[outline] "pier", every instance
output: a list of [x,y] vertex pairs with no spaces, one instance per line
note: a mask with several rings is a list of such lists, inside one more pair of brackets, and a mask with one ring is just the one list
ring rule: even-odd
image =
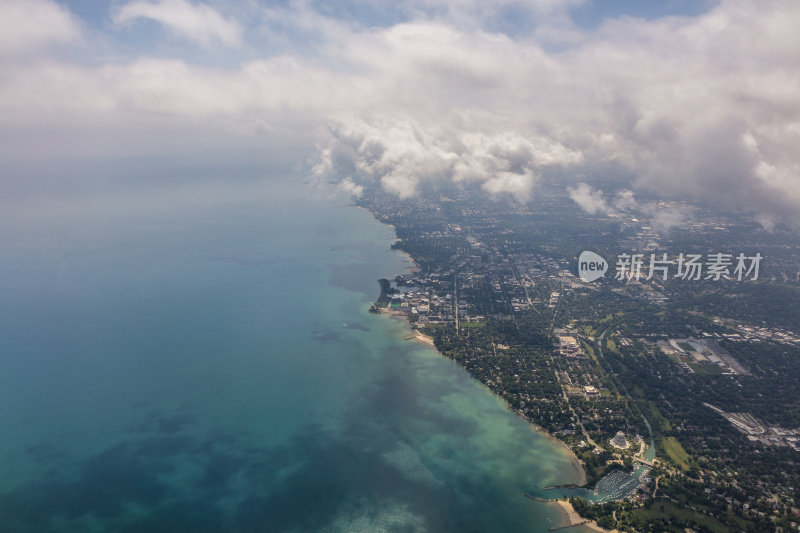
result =
[[537,497],[527,493],[525,493],[525,497],[526,497],[532,500],[543,503],[551,503],[557,500],[553,499],[546,499]]

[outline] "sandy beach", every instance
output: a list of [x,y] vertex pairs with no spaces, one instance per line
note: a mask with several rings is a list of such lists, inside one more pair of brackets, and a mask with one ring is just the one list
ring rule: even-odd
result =
[[435,348],[435,343],[433,338],[418,331],[414,330],[416,334],[413,338],[414,341],[429,347]]
[[[585,521],[575,510],[570,502],[563,500],[558,500],[551,503],[558,506],[565,513],[565,525],[579,524]],[[598,526],[596,522],[593,520],[579,526],[581,529],[603,533],[618,533],[618,529],[610,530]]]

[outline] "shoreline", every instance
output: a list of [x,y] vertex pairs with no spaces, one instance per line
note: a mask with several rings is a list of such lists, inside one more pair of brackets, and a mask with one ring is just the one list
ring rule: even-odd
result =
[[573,468],[579,476],[579,480],[574,484],[580,487],[584,487],[588,480],[586,472],[581,462],[567,443],[563,441],[546,430],[535,424],[535,423],[525,419],[529,423],[534,426],[536,430],[544,434],[549,439],[555,442],[558,446],[562,447],[571,458]]
[[587,521],[576,512],[573,506],[569,501],[561,500],[554,500],[548,504],[555,506],[563,513],[564,517],[565,526],[579,528],[599,533],[618,533],[618,529],[610,530],[606,529],[598,525],[595,520],[591,520]]
[[[564,451],[570,458],[573,471],[579,476],[579,480],[575,484],[583,487],[587,481],[587,476],[582,464],[568,444],[558,438],[534,422],[522,416],[503,400],[509,410],[524,420],[530,427],[532,431],[539,433]],[[599,526],[594,520],[578,525],[586,520],[577,513],[570,502],[562,499],[555,499],[540,503],[550,506],[556,506],[562,513],[564,526],[569,527],[581,528],[598,533],[618,533],[618,530],[608,530]],[[405,338],[404,340],[410,340],[433,350],[441,357],[446,358],[435,345],[434,339],[416,329],[409,321],[406,313],[399,311],[392,311],[388,309],[380,309],[378,314],[387,316],[391,319],[402,321],[413,335]],[[484,384],[478,381],[488,392],[502,400],[502,398]],[[471,378],[478,380],[470,374]]]
[[387,316],[394,320],[402,321],[408,328],[410,335],[402,340],[411,340],[417,343],[433,349],[441,356],[444,357],[435,346],[434,339],[430,336],[423,333],[412,326],[404,312],[391,310],[383,308],[379,308],[377,314]]
[[[570,457],[573,469],[579,478],[574,484],[578,486],[584,486],[587,481],[587,476],[582,464],[568,444],[534,422],[524,417],[518,412],[514,410],[503,400],[507,408],[522,419],[531,426],[531,429],[542,434],[549,440],[561,448]],[[420,344],[433,349],[442,357],[446,357],[437,349],[433,338],[424,334],[415,328],[408,320],[406,313],[399,311],[394,311],[386,309],[379,309],[378,314],[389,316],[391,319],[402,320],[406,325],[413,336],[406,337],[404,340],[412,340]],[[481,383],[490,393],[502,399],[499,395]],[[474,376],[470,376],[475,380]]]
[[[532,430],[539,433],[562,449],[570,459],[573,472],[579,477],[574,485],[583,486],[587,483],[587,475],[583,465],[569,445],[534,422],[526,418],[512,408],[496,393],[481,383],[489,392],[502,400],[506,403],[506,407],[528,423]],[[440,357],[447,357],[436,348],[433,338],[421,332],[411,324],[406,313],[383,308],[378,310],[378,314],[385,315],[397,320],[402,320],[413,335],[403,340],[412,340],[421,345],[435,350]],[[570,503],[562,500],[555,500],[547,504],[560,503],[562,510],[568,509],[564,505],[568,506],[569,513],[565,511],[565,520],[572,524],[569,511],[582,520]],[[391,251],[402,253],[412,265],[408,269],[417,272],[422,271],[411,255],[404,251],[390,248]],[[582,527],[588,527],[595,531],[607,533],[610,531],[599,527],[593,521]],[[384,223],[384,225],[390,226],[394,231],[394,226]],[[473,379],[477,379],[470,374]]]

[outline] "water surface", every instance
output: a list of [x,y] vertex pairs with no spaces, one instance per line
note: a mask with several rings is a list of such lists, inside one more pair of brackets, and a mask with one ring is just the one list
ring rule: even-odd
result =
[[545,531],[561,519],[555,509],[523,497],[532,488],[576,481],[564,450],[507,410],[501,401],[456,366],[429,349],[409,341],[405,324],[365,312],[378,293],[377,280],[410,267],[405,257],[388,249],[395,235],[365,211],[328,198],[318,198],[304,186],[269,195],[172,204],[142,195],[142,205],[88,203],[3,213],[0,230],[0,519],[6,532],[349,531]]

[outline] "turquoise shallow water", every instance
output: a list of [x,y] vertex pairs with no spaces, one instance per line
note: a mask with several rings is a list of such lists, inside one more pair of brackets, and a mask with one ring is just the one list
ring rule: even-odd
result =
[[524,498],[525,490],[576,481],[568,456],[555,443],[533,430],[463,371],[431,350],[405,340],[405,324],[365,312],[379,290],[375,280],[410,267],[405,257],[389,250],[394,234],[364,211],[296,187],[271,197],[226,199],[222,202],[157,203],[149,209],[129,205],[4,212],[0,234],[0,479],[0,529],[11,532],[82,531],[168,532],[254,531],[545,531],[561,519],[555,509]]

